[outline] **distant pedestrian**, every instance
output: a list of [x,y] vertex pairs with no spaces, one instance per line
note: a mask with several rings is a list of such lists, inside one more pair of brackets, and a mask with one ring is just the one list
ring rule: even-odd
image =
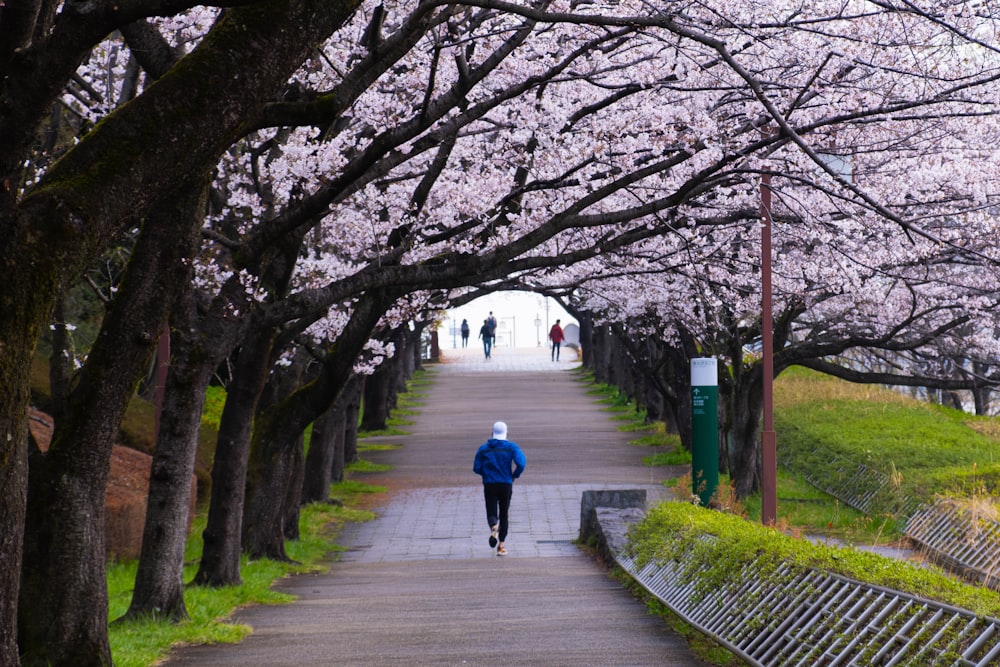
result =
[[491,345],[495,346],[496,342],[497,319],[496,319],[493,314],[491,310],[488,317],[486,321],[490,329],[492,340]]
[[564,332],[560,325],[560,321],[558,318],[555,324],[551,328],[548,336],[552,344],[551,355],[553,361],[559,361],[561,344],[565,338]]
[[463,319],[461,326],[462,347],[466,349],[470,334],[470,327],[467,321],[467,319]]
[[517,444],[507,439],[507,425],[501,420],[493,424],[492,437],[479,447],[475,457],[473,471],[482,476],[487,519],[490,530],[489,545],[496,548],[496,555],[501,556],[508,554],[504,544],[508,534],[509,522],[509,509],[512,496],[513,483],[525,469],[526,457]]
[[483,342],[485,358],[488,359],[491,357],[491,353],[493,341],[493,335],[488,323],[488,320],[485,320],[479,332],[479,338],[481,338]]

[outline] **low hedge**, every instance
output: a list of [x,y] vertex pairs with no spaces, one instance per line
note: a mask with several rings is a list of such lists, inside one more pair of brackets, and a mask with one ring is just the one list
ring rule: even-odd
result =
[[[760,578],[776,577],[781,564],[834,573],[861,582],[933,600],[995,618],[1000,617],[1000,593],[952,579],[939,569],[923,563],[918,564],[844,547],[832,547],[793,537],[735,516],[681,502],[666,502],[652,507],[643,520],[629,530],[629,551],[640,567],[650,562],[664,563],[673,560],[690,564],[697,589],[711,590],[734,578],[749,564],[754,563]],[[705,540],[704,535],[716,538]]]

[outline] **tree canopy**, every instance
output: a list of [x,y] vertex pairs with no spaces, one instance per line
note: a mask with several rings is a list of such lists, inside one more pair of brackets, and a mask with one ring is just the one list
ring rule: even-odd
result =
[[[637,1],[377,2],[61,3],[36,1],[0,6],[0,284],[0,430],[7,434],[0,458],[0,589],[23,592],[0,599],[0,663],[109,664],[101,596],[102,515],[86,512],[100,495],[114,430],[164,324],[174,340],[174,436],[162,435],[157,447],[185,457],[205,386],[221,360],[236,360],[220,448],[233,464],[213,474],[213,494],[228,485],[230,506],[206,532],[206,544],[242,546],[281,556],[281,506],[253,494],[291,482],[267,462],[291,461],[298,433],[332,406],[354,375],[368,373],[391,351],[383,338],[408,320],[423,319],[474,289],[511,285],[563,295],[573,307],[662,342],[724,357],[733,373],[730,411],[745,421],[740,457],[744,492],[752,487],[759,365],[748,351],[759,337],[759,186],[767,173],[774,189],[777,370],[797,362],[862,379],[874,370],[867,355],[892,355],[891,380],[919,374],[969,387],[971,372],[990,382],[990,369],[970,365],[964,377],[926,363],[945,354],[986,363],[996,355],[997,243],[997,19],[988,4],[861,1],[672,3],[659,9]],[[129,237],[135,245],[81,379],[67,388],[53,446],[43,457],[27,441],[28,373],[34,349],[62,296],[89,266]],[[319,370],[258,400],[297,350],[310,350]],[[216,568],[198,576],[208,583],[230,580],[223,548]],[[25,524],[45,515],[56,519],[22,544]],[[58,575],[67,562],[89,564],[75,583]],[[67,531],[56,555],[46,556],[55,529]],[[243,508],[243,476],[252,490]]]

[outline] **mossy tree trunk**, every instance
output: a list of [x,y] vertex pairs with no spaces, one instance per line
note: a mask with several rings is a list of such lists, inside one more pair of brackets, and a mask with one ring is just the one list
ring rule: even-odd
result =
[[179,620],[187,616],[183,598],[183,570],[191,497],[191,481],[194,469],[205,394],[215,370],[231,351],[242,332],[241,322],[226,316],[230,304],[235,302],[235,295],[217,298],[205,312],[200,312],[194,292],[189,285],[171,314],[171,359],[164,392],[164,402],[156,448],[153,455],[142,546],[132,599],[126,618],[153,616]]
[[348,325],[327,352],[327,358],[318,377],[257,415],[255,419],[248,467],[242,533],[244,551],[251,556],[287,560],[284,546],[284,503],[288,495],[287,486],[294,482],[292,461],[299,434],[330,407],[347,385],[353,371],[354,362],[379,320],[393,303],[395,297],[378,290],[362,295],[356,304]]
[[19,642],[23,665],[111,665],[107,632],[104,505],[111,450],[117,430],[140,375],[156,345],[179,285],[185,284],[197,240],[197,223],[181,234],[174,220],[199,220],[192,212],[202,207],[204,184],[187,192],[173,193],[144,224],[121,286],[102,325],[100,333],[66,401],[64,420],[56,423],[52,442],[46,454],[36,450],[31,458],[24,549],[25,556],[19,602]]
[[[42,289],[35,289],[37,272],[23,272],[20,263],[23,257],[14,257],[5,239],[0,240],[0,309],[0,431],[0,562],[0,621],[0,664],[17,665],[19,661],[16,622],[18,594],[20,582],[28,475],[27,456],[30,373],[32,357],[42,327],[47,323],[52,302]],[[50,290],[49,297],[54,298],[55,290]],[[38,271],[44,270],[40,263]]]
[[[277,98],[288,78],[318,43],[343,23],[356,9],[357,1],[301,0],[289,3],[260,3],[226,10],[207,38],[176,68],[92,130],[26,191],[19,191],[24,165],[35,143],[36,130],[86,54],[122,21],[120,12],[93,12],[76,20],[54,22],[57,12],[22,13],[23,22],[5,22],[0,67],[6,93],[0,100],[0,184],[0,246],[0,490],[0,661],[3,665],[18,665],[18,605],[23,557],[28,477],[27,421],[31,359],[43,327],[47,326],[55,298],[76,275],[178,189],[202,180],[225,150],[246,131],[246,124],[266,102]],[[73,527],[73,511],[85,498],[92,508],[103,507],[104,475],[73,477],[79,487],[62,486],[51,473],[60,465],[107,469],[108,441],[118,423],[91,424],[90,442],[74,433],[72,448],[67,443],[74,417],[70,413],[35,479],[42,492],[34,494],[32,514],[67,528],[95,548],[104,546],[90,519],[78,529]],[[65,631],[42,627],[57,624],[88,626],[76,665],[110,662],[99,625],[106,632],[106,607],[98,597],[73,600],[64,610],[94,619],[69,619],[48,609],[46,622],[29,607],[20,613],[27,624],[21,649],[31,656],[39,650],[54,655],[63,649],[35,646],[33,638],[65,636]],[[105,401],[100,407],[110,421],[132,393],[134,380],[121,370],[113,381],[84,378]],[[126,342],[129,364],[160,333],[135,320]],[[79,556],[92,571],[95,554],[67,549],[60,554],[41,553],[43,560],[60,561],[67,572],[72,571]],[[39,585],[37,571],[48,566],[34,562],[25,577],[29,587]],[[76,464],[66,452],[94,445]],[[127,21],[142,20],[142,14],[130,12]],[[66,592],[77,596],[82,587],[72,587]],[[94,398],[77,397],[80,405]],[[125,395],[110,395],[113,387]]]

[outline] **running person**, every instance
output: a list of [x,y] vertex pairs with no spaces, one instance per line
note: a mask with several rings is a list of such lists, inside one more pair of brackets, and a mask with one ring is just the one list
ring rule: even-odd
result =
[[512,495],[513,481],[521,475],[526,465],[526,457],[517,444],[507,439],[507,425],[499,420],[493,426],[492,437],[479,447],[474,460],[474,472],[482,476],[487,519],[490,530],[489,545],[496,548],[496,555],[502,556],[507,554],[504,544],[509,529],[509,508]]

